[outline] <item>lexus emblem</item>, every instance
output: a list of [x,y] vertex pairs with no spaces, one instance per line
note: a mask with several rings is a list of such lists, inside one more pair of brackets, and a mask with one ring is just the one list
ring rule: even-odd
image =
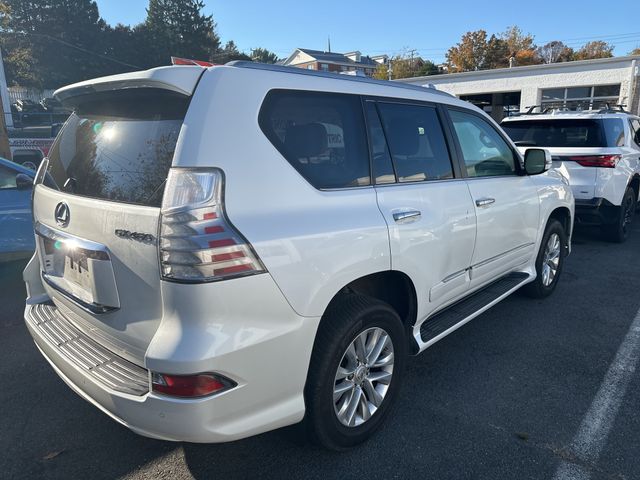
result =
[[69,223],[70,219],[70,213],[68,205],[63,202],[57,204],[54,212],[55,216],[55,220],[58,226],[62,227],[66,227]]

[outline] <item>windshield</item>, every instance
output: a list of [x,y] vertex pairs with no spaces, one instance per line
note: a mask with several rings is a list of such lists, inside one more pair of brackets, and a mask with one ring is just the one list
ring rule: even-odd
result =
[[187,105],[187,98],[161,93],[138,92],[135,98],[128,94],[118,97],[104,98],[79,106],[69,118],[49,154],[51,176],[60,190],[73,194],[107,200],[158,207],[161,203],[163,188],[171,163]]
[[566,119],[513,121],[505,122],[501,125],[514,142],[525,142],[529,146],[552,147],[609,147],[624,146],[624,127],[621,119],[613,118],[606,119]]

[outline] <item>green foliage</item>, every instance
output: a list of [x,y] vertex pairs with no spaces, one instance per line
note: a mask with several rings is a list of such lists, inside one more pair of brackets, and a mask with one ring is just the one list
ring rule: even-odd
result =
[[[410,78],[418,76],[435,75],[441,73],[437,65],[429,60],[425,60],[420,57],[414,56],[407,52],[395,56],[389,60],[392,68],[392,79]],[[388,68],[388,64],[380,64],[374,73],[373,77],[379,79],[389,79]]]
[[253,61],[261,63],[270,64],[275,64],[279,60],[276,54],[264,48],[255,48],[251,50],[250,56]]
[[0,41],[9,85],[39,88],[54,88],[95,77],[170,64],[170,56],[190,58],[221,63],[238,59],[271,62],[278,61],[274,53],[257,47],[250,56],[240,51],[231,40],[222,49],[213,16],[203,14],[204,2],[200,0],[149,0],[146,21],[132,27],[119,24],[110,27],[100,16],[95,0],[0,0]]
[[145,67],[154,66],[165,64],[171,56],[191,58],[206,60],[211,58],[218,50],[220,43],[219,37],[215,32],[215,23],[212,17],[201,14],[204,4],[203,0],[149,0],[146,22],[136,29],[136,33],[141,36],[145,52]]

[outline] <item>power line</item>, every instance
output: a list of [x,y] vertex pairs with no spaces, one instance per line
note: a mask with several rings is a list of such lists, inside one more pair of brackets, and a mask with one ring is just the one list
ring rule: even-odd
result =
[[141,69],[141,67],[113,58],[103,54],[98,53],[70,43],[66,41],[60,39],[46,34],[26,32],[0,32],[0,35],[30,36],[35,37],[39,37],[51,40],[91,55],[93,55],[112,62],[125,66],[137,69]]

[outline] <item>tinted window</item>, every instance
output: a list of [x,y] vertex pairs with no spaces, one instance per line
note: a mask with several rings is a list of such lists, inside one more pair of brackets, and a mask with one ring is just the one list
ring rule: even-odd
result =
[[260,115],[260,125],[266,136],[294,168],[308,181],[317,188],[340,188],[370,185],[369,158],[361,102],[359,96],[311,92],[273,91],[268,95]]
[[188,102],[186,97],[147,91],[131,91],[106,98],[99,97],[94,101],[78,106],[68,120],[49,153],[50,171],[54,181],[61,190],[78,195],[108,200],[152,206],[160,206],[163,192],[163,185],[171,165],[177,140]]
[[408,182],[430,180],[448,179],[453,177],[452,166],[441,126],[435,107],[387,103],[378,103],[382,122],[399,182]]
[[624,145],[624,131],[622,119],[607,118],[609,119],[569,119],[535,120],[504,122],[502,126],[509,136],[515,141],[523,141],[530,145],[545,147],[612,147]]
[[12,189],[16,188],[16,178],[17,172],[8,168],[4,166],[0,165],[0,190],[7,189]]
[[474,177],[508,175],[516,174],[514,155],[509,145],[502,137],[488,122],[476,115],[453,110],[449,112],[461,149],[468,177]]
[[640,121],[636,119],[635,119],[631,121],[631,129],[633,137],[634,140],[637,145],[640,145]]
[[371,102],[366,102],[365,107],[369,131],[369,137],[373,167],[373,174],[376,184],[382,184],[395,183],[396,178],[383,129],[380,121],[375,103]]

